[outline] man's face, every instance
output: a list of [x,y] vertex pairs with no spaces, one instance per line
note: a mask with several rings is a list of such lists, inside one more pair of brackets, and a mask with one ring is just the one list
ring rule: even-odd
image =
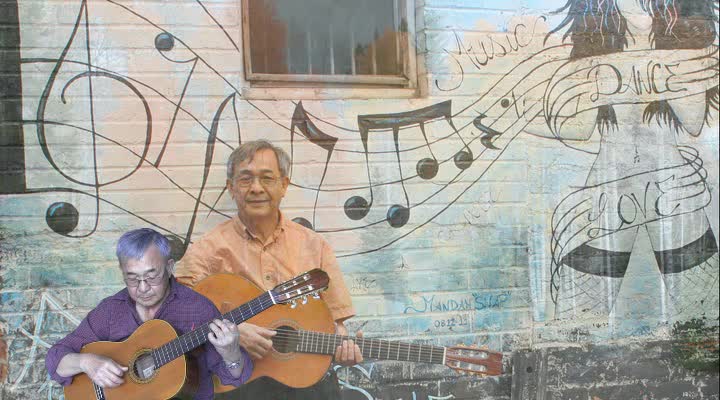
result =
[[234,174],[232,179],[227,180],[227,188],[236,203],[240,217],[245,222],[257,223],[277,217],[279,210],[280,203],[286,192],[289,182],[289,177],[281,177],[277,158],[271,149],[263,149],[255,153],[252,159],[237,163],[234,167]]
[[164,299],[169,287],[169,269],[172,265],[172,260],[166,261],[156,246],[150,245],[141,259],[133,259],[127,260],[121,268],[123,274],[123,278],[127,286],[130,297],[139,305],[146,308],[151,308],[159,305]]

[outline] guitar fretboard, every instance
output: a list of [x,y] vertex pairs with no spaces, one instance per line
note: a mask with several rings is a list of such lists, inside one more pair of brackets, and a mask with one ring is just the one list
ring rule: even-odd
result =
[[363,357],[375,359],[419,362],[443,364],[445,355],[445,347],[438,346],[404,343],[379,339],[361,338],[301,330],[296,332],[298,340],[295,352],[332,355],[341,344],[343,340],[353,340],[360,347]]
[[[155,362],[155,367],[158,368],[168,363],[178,357],[204,344],[208,339],[208,335],[210,331],[208,322],[152,351],[152,355]],[[267,292],[262,295],[223,315],[219,318],[229,320],[236,324],[239,324],[272,306],[274,303],[271,293]]]

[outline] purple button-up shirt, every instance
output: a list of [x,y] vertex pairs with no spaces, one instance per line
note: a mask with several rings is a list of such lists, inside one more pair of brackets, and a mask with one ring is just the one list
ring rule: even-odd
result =
[[[129,337],[142,323],[135,307],[135,303],[130,297],[126,288],[105,299],[85,317],[75,330],[51,347],[46,356],[46,366],[52,379],[65,386],[72,382],[72,377],[61,377],[56,371],[59,363],[64,356],[70,353],[79,353],[82,347],[90,342],[103,341],[119,342]],[[154,318],[166,321],[181,335],[221,315],[212,302],[200,294],[180,284],[172,276],[170,284],[170,291]],[[244,357],[243,374],[238,378],[234,378],[227,369],[223,360],[212,344],[207,342],[198,356],[199,376],[199,387],[194,399],[213,399],[213,387],[212,374],[216,374],[223,384],[238,386],[247,381],[252,372],[252,363],[246,351],[242,349]]]

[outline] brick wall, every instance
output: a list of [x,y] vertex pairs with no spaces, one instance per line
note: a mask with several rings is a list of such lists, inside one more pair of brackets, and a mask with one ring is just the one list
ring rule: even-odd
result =
[[[557,369],[610,355],[635,359],[643,341],[660,342],[674,338],[676,328],[691,321],[712,338],[718,323],[718,139],[716,31],[712,2],[675,0],[672,10],[647,11],[621,2],[579,2],[556,13],[566,2],[415,0],[414,29],[419,94],[379,89],[257,89],[244,79],[240,1],[157,2],[46,1],[4,2],[1,69],[0,150],[0,324],[7,362],[0,355],[0,385],[3,398],[60,397],[60,387],[48,381],[43,361],[47,347],[72,329],[101,299],[122,287],[114,255],[114,241],[127,229],[151,225],[172,239],[176,253],[233,213],[233,202],[223,191],[226,157],[239,142],[263,137],[293,151],[292,186],[282,204],[288,217],[308,220],[334,247],[358,313],[348,324],[369,336],[439,345],[476,344],[505,353],[505,373],[499,377],[461,377],[444,366],[373,361],[337,370],[346,398],[426,399],[475,398],[510,399],[519,371],[513,369],[513,354],[552,347]],[[390,130],[371,131],[366,159],[357,116],[409,112],[427,107],[450,108],[449,116],[399,129],[397,149]],[[332,151],[317,145],[291,124],[301,110],[321,132],[338,139]],[[365,219],[352,220],[343,207],[351,196],[370,197],[375,199]],[[547,396],[561,398],[582,383],[566,373]],[[417,162],[430,156],[441,162],[433,179],[418,177]],[[392,205],[410,206],[409,221],[394,227],[386,220]],[[592,381],[599,391],[568,395],[613,399],[612,381]],[[667,378],[683,387],[702,384],[674,370]],[[454,161],[457,152],[471,150],[474,161],[460,169]],[[671,392],[659,383],[642,387],[648,396]],[[623,25],[635,35],[619,50],[611,45],[625,36]],[[654,368],[634,370],[638,380],[653,378]],[[717,398],[717,386],[708,385],[698,398]],[[589,353],[576,351],[576,346],[606,345]],[[651,36],[638,33],[651,26],[665,27]],[[175,39],[162,51],[155,45],[169,36]]]

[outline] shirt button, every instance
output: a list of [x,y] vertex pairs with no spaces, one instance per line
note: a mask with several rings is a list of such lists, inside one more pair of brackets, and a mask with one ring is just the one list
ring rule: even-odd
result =
[[265,279],[269,281],[272,279],[271,275],[265,275]]

